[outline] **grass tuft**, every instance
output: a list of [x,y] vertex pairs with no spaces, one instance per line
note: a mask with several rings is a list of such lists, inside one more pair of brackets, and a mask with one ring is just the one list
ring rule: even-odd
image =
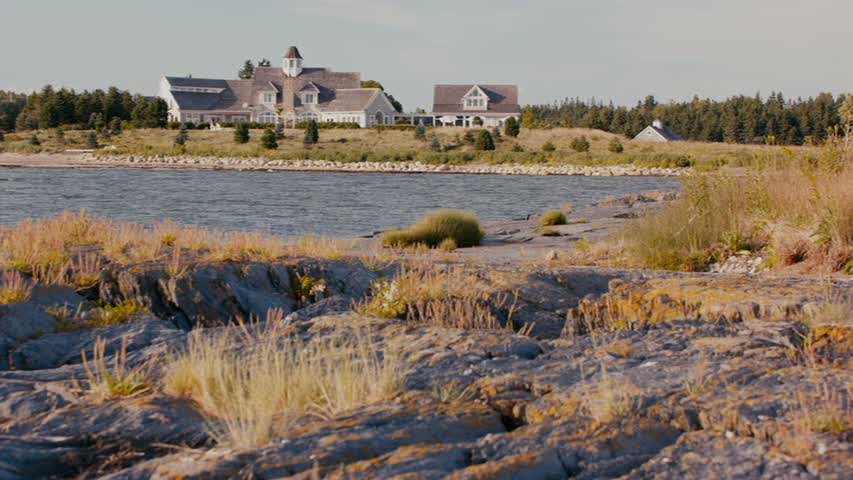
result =
[[433,248],[439,246],[445,239],[452,239],[458,247],[463,248],[479,245],[484,235],[477,218],[472,213],[456,210],[440,210],[429,214],[414,225],[405,229],[388,232],[383,236],[382,241],[384,245],[395,247],[402,247],[423,244]]
[[558,210],[550,210],[544,213],[540,219],[540,226],[548,226],[565,225],[567,222],[566,215],[562,211]]
[[5,304],[28,301],[31,297],[32,293],[32,285],[16,270],[4,271],[0,279],[0,305]]
[[131,396],[143,393],[149,390],[145,365],[131,369],[127,365],[127,339],[123,338],[119,351],[114,354],[112,365],[108,363],[105,353],[106,341],[98,337],[94,347],[91,362],[84,351],[81,352],[87,379],[87,386],[86,390],[87,396],[97,401],[102,401],[114,398]]

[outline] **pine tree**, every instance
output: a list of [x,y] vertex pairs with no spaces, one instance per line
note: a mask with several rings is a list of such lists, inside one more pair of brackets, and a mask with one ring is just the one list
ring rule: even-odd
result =
[[175,138],[174,145],[180,146],[184,146],[188,139],[188,129],[186,124],[182,123],[179,128],[179,131]]
[[510,117],[505,121],[504,131],[507,136],[514,137],[518,137],[520,130],[519,124],[515,117]]
[[34,134],[30,137],[29,142],[29,144],[33,146],[37,146],[41,145],[41,141],[40,140],[36,134]]
[[87,148],[92,149],[97,149],[99,148],[99,144],[97,136],[95,132],[89,132],[86,137],[86,144]]
[[276,135],[272,128],[266,128],[261,138],[261,144],[263,148],[272,150],[278,148],[278,144],[276,140]]
[[65,141],[64,129],[61,126],[56,128],[55,133],[55,138],[58,144],[63,145],[64,145]]
[[438,135],[433,135],[432,138],[430,145],[430,149],[435,152],[439,152],[442,150],[442,146],[440,141],[437,136]]
[[419,140],[424,140],[426,137],[426,128],[423,123],[419,121],[415,129],[414,137]]
[[238,72],[238,78],[243,79],[252,79],[254,75],[254,66],[251,60],[246,60],[242,68]]
[[488,130],[483,130],[479,131],[475,143],[475,150],[482,151],[488,151],[495,150],[495,145],[494,140]]
[[285,139],[284,127],[284,123],[278,122],[280,123],[276,123],[274,134],[275,132],[275,137],[277,141]]
[[259,60],[257,66],[260,67],[270,67],[271,65],[271,61],[265,58],[261,58],[263,59]]
[[317,144],[319,140],[319,128],[316,120],[311,119],[306,122],[305,129],[304,143],[307,145]]
[[473,118],[472,123],[473,125],[478,127],[483,125],[483,121],[482,118],[477,116]]
[[120,135],[123,131],[122,121],[119,117],[114,117],[110,122],[109,126],[109,130],[112,135]]
[[250,136],[250,132],[247,124],[242,122],[235,125],[234,136],[234,142],[238,144],[244,144],[249,142]]

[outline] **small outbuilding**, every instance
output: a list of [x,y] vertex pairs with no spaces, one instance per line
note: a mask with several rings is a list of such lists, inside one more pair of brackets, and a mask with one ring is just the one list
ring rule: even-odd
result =
[[633,138],[637,141],[660,142],[670,142],[683,140],[678,134],[673,131],[660,120],[654,120],[652,124],[644,129]]

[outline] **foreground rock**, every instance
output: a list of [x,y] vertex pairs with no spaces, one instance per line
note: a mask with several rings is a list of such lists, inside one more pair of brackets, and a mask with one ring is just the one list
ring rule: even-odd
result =
[[[847,279],[829,283],[803,278],[752,278],[580,268],[531,271],[504,276],[489,272],[508,291],[518,292],[517,325],[536,323],[529,337],[507,330],[457,330],[358,315],[351,311],[352,300],[361,297],[380,274],[352,262],[302,260],[286,264],[232,263],[198,265],[175,280],[157,265],[105,272],[99,295],[115,303],[132,297],[150,309],[126,324],[61,333],[35,302],[6,306],[0,311],[1,333],[13,341],[10,369],[0,372],[0,478],[100,477],[118,479],[177,478],[450,478],[454,479],[661,478],[848,478],[852,460],[849,397],[852,382],[849,302],[824,310],[828,299],[844,299],[853,286]],[[146,365],[186,346],[188,325],[220,325],[237,316],[262,316],[267,308],[281,308],[288,328],[305,340],[320,339],[341,331],[373,337],[381,348],[403,348],[407,374],[401,394],[334,416],[309,415],[281,421],[278,439],[258,448],[238,450],[216,445],[211,430],[219,420],[207,417],[195,403],[163,393],[157,384],[140,395],[97,402],[80,392],[87,376],[78,351],[91,349],[95,338],[108,339],[107,362],[112,361],[116,346],[125,338],[129,366]],[[322,294],[306,299],[293,283],[301,275],[324,281]],[[24,328],[29,321],[44,331]]]

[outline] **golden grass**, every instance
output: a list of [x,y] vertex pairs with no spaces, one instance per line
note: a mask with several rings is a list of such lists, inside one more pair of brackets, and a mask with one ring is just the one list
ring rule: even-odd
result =
[[16,270],[4,271],[0,277],[0,305],[18,302],[23,302],[29,300],[32,294],[32,284],[28,281]]
[[149,390],[147,366],[143,365],[135,368],[129,368],[127,364],[127,339],[123,337],[120,349],[114,355],[112,366],[108,362],[105,354],[106,342],[103,338],[97,338],[90,361],[85,351],[81,352],[85,371],[87,376],[86,395],[95,401],[104,401],[114,398],[131,396],[143,393]]
[[484,236],[484,232],[480,226],[479,221],[475,215],[469,212],[457,210],[446,209],[435,211],[426,215],[415,224],[405,229],[386,232],[382,238],[382,243],[387,246],[398,247],[404,247],[422,244],[432,248],[437,247],[445,240],[452,239],[458,247],[470,247],[478,245]]
[[800,158],[795,165],[774,165],[740,177],[721,175],[702,175],[687,179],[682,196],[661,209],[632,222],[614,237],[624,248],[624,260],[627,265],[680,270],[703,270],[710,262],[725,260],[728,256],[743,250],[762,251],[771,264],[784,266],[799,264],[801,273],[828,273],[853,270],[853,186],[853,162],[840,162],[837,157]]
[[539,222],[540,226],[546,226],[565,225],[567,222],[566,215],[560,210],[549,210],[542,215]]
[[[129,153],[137,155],[190,155],[220,157],[254,157],[277,159],[323,158],[343,161],[418,160],[434,163],[481,161],[487,163],[541,163],[595,165],[612,165],[628,163],[655,166],[687,160],[702,169],[715,169],[718,165],[747,166],[761,162],[763,158],[782,156],[786,149],[797,153],[814,151],[815,147],[786,147],[759,145],[734,145],[721,143],[679,142],[660,144],[637,142],[599,130],[558,128],[550,129],[522,129],[519,137],[496,142],[497,151],[480,154],[462,139],[467,129],[455,127],[439,127],[429,129],[430,137],[436,137],[447,149],[446,153],[436,154],[428,151],[423,141],[416,139],[412,131],[377,131],[373,129],[337,129],[321,130],[319,144],[307,149],[302,144],[303,130],[286,130],[286,137],[276,150],[265,150],[260,144],[261,130],[252,130],[252,140],[246,144],[234,145],[231,131],[190,130],[188,143],[182,149],[174,146],[176,131],[152,129],[126,130],[107,143],[117,147],[109,153]],[[88,132],[67,130],[64,143],[57,142],[53,132],[38,132],[43,145],[36,147],[27,144],[32,132],[8,133],[6,142],[0,143],[0,151],[27,152],[60,152],[68,148],[85,148],[85,138]],[[585,136],[591,144],[590,152],[576,152],[571,149],[572,140]],[[624,148],[624,153],[610,153],[608,147],[612,138],[620,138]],[[530,152],[540,152],[543,145],[550,142],[557,150],[546,156],[532,157]],[[514,148],[524,150],[520,153],[513,152]]]
[[124,300],[121,304],[115,305],[104,305],[93,309],[82,319],[88,326],[95,327],[100,327],[124,323],[131,319],[134,315],[148,311],[146,307],[133,300]]
[[213,420],[212,435],[221,443],[237,448],[256,448],[267,444],[285,429],[289,418],[308,414],[331,417],[360,406],[391,398],[399,392],[403,384],[405,367],[400,357],[390,348],[383,349],[366,335],[350,331],[339,331],[328,337],[305,341],[283,334],[279,324],[274,323],[264,328],[248,328],[232,327],[220,332],[197,330],[191,333],[186,351],[176,354],[165,367],[164,390],[170,394],[193,399]]
[[615,423],[621,420],[629,420],[638,413],[640,408],[640,389],[628,380],[618,380],[610,377],[602,368],[602,374],[598,380],[588,386],[589,390],[585,396],[583,404],[590,417],[599,424],[603,425]]

